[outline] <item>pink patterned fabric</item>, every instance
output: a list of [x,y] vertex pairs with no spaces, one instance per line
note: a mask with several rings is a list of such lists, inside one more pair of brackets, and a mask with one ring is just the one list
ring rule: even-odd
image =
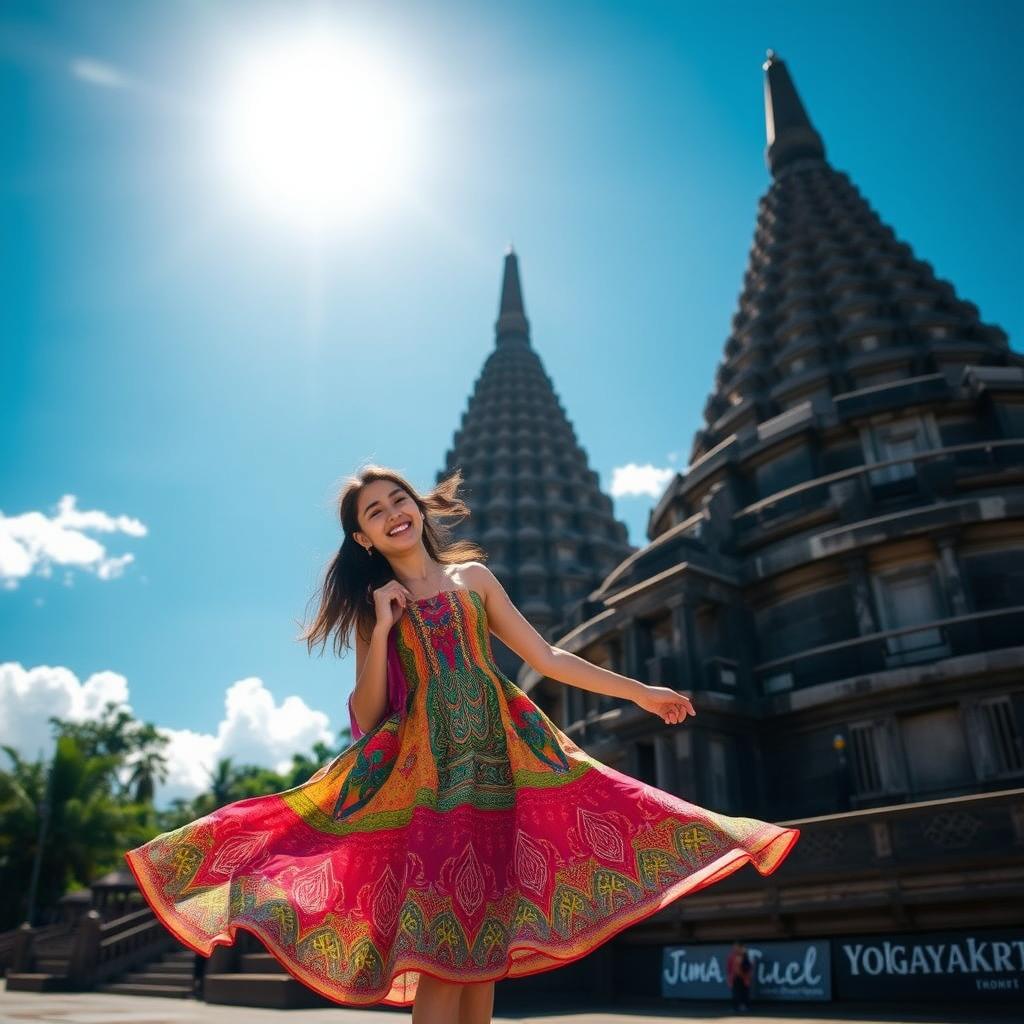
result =
[[302,784],[284,792],[236,801],[124,854],[156,916],[180,941],[207,957],[243,929],[254,934],[288,971],[309,987],[340,1004],[410,1006],[422,974],[467,984],[551,971],[582,956],[681,897],[717,882],[748,863],[767,876],[783,861],[799,836],[799,829],[711,811],[617,771],[586,753],[498,668],[491,649],[484,597],[474,590],[454,590],[409,603],[389,638],[388,715]]

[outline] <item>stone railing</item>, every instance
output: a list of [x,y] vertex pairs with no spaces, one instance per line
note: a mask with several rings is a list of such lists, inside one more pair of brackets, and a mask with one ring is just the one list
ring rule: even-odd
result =
[[97,909],[91,909],[82,915],[73,927],[61,926],[59,932],[52,929],[34,929],[26,923],[13,933],[9,975],[36,972],[44,962],[49,972],[63,979],[62,987],[68,990],[83,990],[152,959],[161,952],[176,945],[175,940],[149,908],[145,907],[104,923]]
[[769,917],[785,932],[802,914],[817,927],[831,915],[862,915],[862,919],[883,927],[914,927],[925,919],[936,927],[957,926],[972,916],[964,909],[973,905],[992,925],[1017,920],[1024,896],[1024,787],[993,792],[883,806],[778,822],[801,830],[801,836],[786,859],[767,880],[753,871],[740,871],[681,901],[652,921],[652,928],[669,920],[721,927],[723,921]]
[[[764,498],[737,511],[733,518],[734,526],[741,537],[751,532],[783,525],[787,520],[831,505],[839,508],[840,516],[844,518],[869,516],[887,488],[901,487],[924,500],[953,495],[957,481],[963,481],[973,476],[1017,470],[1024,474],[1024,439],[995,439],[921,451],[897,458],[864,464],[804,482]],[[884,482],[886,472],[900,466],[909,467],[905,477]]]
[[753,669],[756,692],[767,698],[793,690],[962,655],[981,653],[1019,645],[1024,641],[1024,604],[936,620],[912,626],[878,632],[816,647],[758,664]]

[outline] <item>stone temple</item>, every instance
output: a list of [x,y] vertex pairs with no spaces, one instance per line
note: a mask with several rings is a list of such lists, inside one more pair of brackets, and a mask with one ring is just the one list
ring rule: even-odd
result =
[[[488,564],[522,614],[551,640],[571,608],[593,591],[635,548],[628,542],[626,526],[614,518],[611,499],[599,489],[598,474],[592,469],[530,337],[517,256],[510,246],[505,258],[494,348],[484,362],[439,480],[461,466],[465,482],[464,495],[473,513],[453,534],[479,542],[488,553]],[[514,679],[523,661],[496,638],[491,637],[495,657],[503,671]],[[554,719],[565,715],[540,693],[537,701]]]
[[503,651],[519,685],[573,738],[606,764],[716,811],[801,824],[801,842],[769,880],[746,869],[626,931],[610,944],[614,969],[604,972],[614,989],[657,993],[656,944],[791,938],[1024,924],[1024,355],[885,223],[845,172],[832,167],[784,62],[770,50],[763,66],[769,185],[761,198],[742,291],[685,471],[677,474],[650,514],[646,545],[633,550],[587,463],[529,339],[515,255],[507,255],[497,336],[442,474],[463,466],[473,515],[462,527],[491,553],[491,567],[524,613],[553,643],[623,674],[692,693],[699,715],[681,727],[669,726],[631,704],[549,680]]

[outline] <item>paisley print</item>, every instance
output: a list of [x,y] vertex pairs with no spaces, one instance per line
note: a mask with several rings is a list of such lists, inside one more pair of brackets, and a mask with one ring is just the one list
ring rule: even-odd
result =
[[352,717],[352,744],[297,788],[238,801],[126,853],[127,862],[159,920],[182,942],[208,957],[215,946],[234,943],[238,929],[253,932],[294,977],[338,1004],[410,1006],[421,971],[466,983],[546,972],[585,955],[627,927],[750,862],[764,876],[775,870],[796,842],[800,830],[710,811],[607,767],[580,748],[498,667],[493,657],[483,595],[461,588],[409,603],[388,638],[388,706],[378,726],[363,734]]

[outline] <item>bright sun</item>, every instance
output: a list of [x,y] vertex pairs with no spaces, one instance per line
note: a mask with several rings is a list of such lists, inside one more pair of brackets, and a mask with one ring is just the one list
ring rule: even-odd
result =
[[274,214],[313,231],[363,216],[403,191],[414,150],[412,103],[400,80],[360,44],[343,39],[335,30],[322,27],[264,45],[236,63],[226,91],[221,147],[233,183]]

